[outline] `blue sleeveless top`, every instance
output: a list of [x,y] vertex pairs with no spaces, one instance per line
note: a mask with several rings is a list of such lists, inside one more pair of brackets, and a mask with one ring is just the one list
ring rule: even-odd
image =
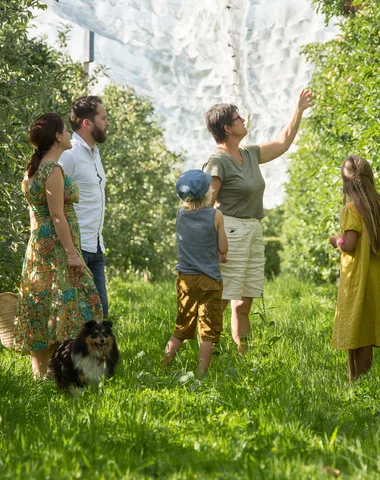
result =
[[217,232],[214,224],[216,209],[209,207],[205,207],[192,211],[187,211],[181,208],[179,209],[176,222],[178,253],[178,261],[176,268],[180,273],[194,275],[202,273],[210,277],[219,282],[222,280],[217,242]]

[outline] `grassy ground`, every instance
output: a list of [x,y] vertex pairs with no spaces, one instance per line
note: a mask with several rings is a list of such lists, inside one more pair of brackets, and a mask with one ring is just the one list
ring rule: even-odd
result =
[[218,355],[213,358],[210,374],[202,381],[196,380],[197,342],[188,342],[167,373],[160,373],[160,362],[165,344],[173,328],[176,302],[174,283],[151,285],[113,280],[110,286],[112,313],[122,358],[116,376],[100,390],[91,387],[79,399],[60,394],[50,382],[36,382],[31,379],[29,359],[0,350],[0,479],[149,479],[310,479],[329,478],[323,467],[333,467],[342,471],[342,478],[373,479],[380,477],[379,392],[380,361],[376,356],[372,372],[352,386],[346,382],[346,354],[329,349],[336,291],[334,287],[317,287],[284,276],[266,285],[265,305],[257,304],[252,315],[253,335],[250,352],[246,358],[238,357],[230,337],[228,316]]

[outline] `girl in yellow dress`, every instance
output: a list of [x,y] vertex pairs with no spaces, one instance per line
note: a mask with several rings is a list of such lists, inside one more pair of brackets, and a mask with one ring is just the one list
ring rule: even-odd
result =
[[376,192],[373,173],[369,163],[363,158],[356,156],[350,156],[343,163],[342,167],[343,189],[343,208],[340,221],[342,234],[330,236],[330,244],[341,251],[340,284],[339,286],[334,329],[331,344],[333,348],[348,350],[348,359],[349,379],[353,380],[370,370],[373,354],[373,346],[380,346],[380,195]]

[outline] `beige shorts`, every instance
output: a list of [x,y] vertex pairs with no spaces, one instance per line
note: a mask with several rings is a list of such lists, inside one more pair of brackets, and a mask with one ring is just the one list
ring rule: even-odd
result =
[[228,216],[224,216],[225,231],[227,235],[229,247],[227,256],[228,262],[220,264],[221,271],[223,279],[223,289],[222,298],[225,300],[239,300],[243,297],[253,298],[257,298],[261,296],[263,292],[264,282],[264,268],[265,264],[264,245],[261,223],[258,219],[242,219]]

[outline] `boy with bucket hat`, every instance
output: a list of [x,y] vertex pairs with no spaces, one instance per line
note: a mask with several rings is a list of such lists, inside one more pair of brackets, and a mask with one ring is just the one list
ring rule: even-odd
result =
[[221,303],[223,285],[220,269],[219,253],[225,255],[229,249],[224,227],[223,213],[209,206],[212,195],[210,188],[212,176],[200,170],[188,170],[181,175],[176,184],[176,191],[182,202],[177,214],[176,226],[178,250],[178,262],[176,266],[178,271],[177,284],[177,307],[178,311],[174,332],[167,344],[163,361],[164,368],[174,358],[185,340],[195,338],[197,324],[200,341],[198,371],[198,376],[203,376],[207,371],[210,363],[213,344],[219,342],[221,332],[223,328],[223,315]]

